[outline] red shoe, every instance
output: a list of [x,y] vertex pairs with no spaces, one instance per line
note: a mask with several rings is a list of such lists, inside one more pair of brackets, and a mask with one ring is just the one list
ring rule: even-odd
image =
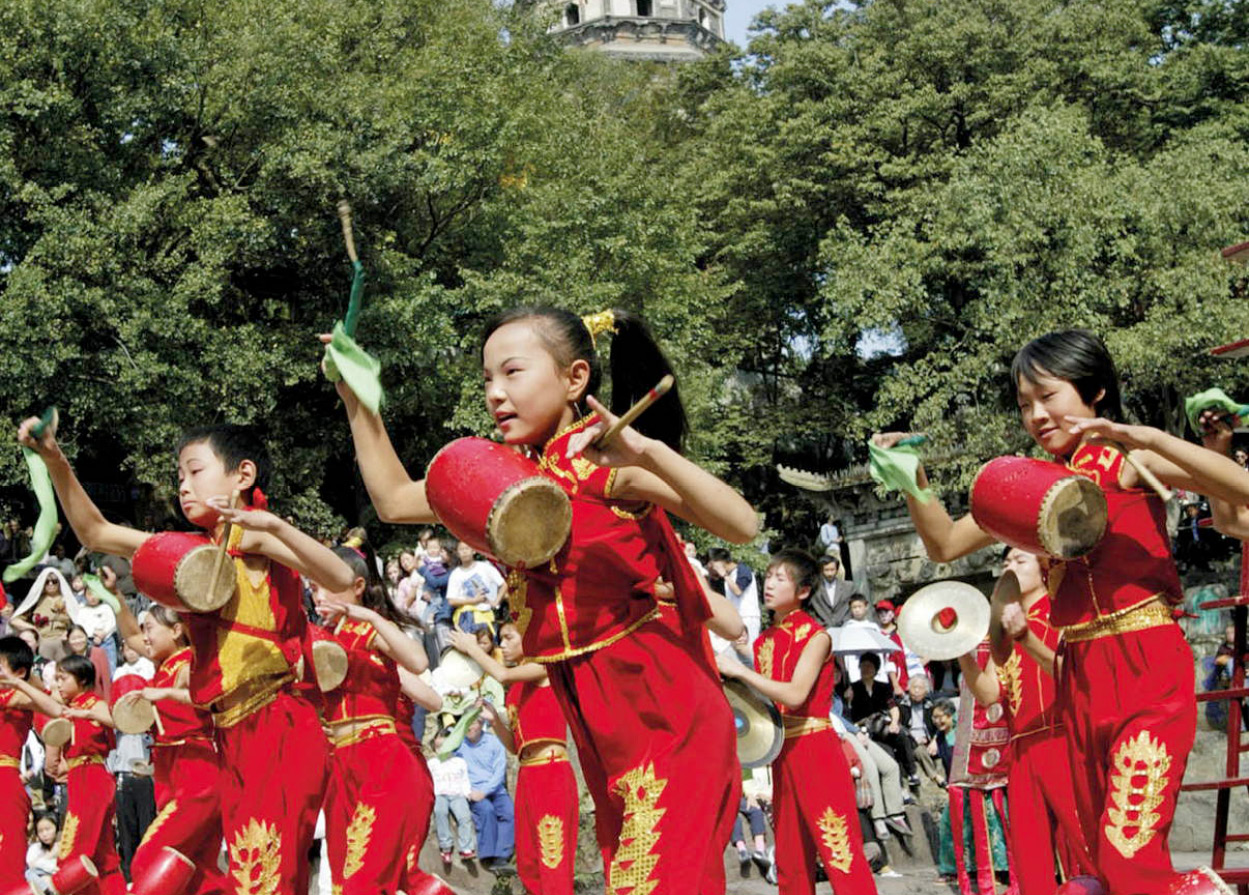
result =
[[440,853],[441,859],[444,865],[450,865],[452,862],[452,852],[448,851],[441,851]]
[[469,850],[465,851],[461,851],[458,856],[463,860],[469,860],[477,858],[477,852],[474,850]]

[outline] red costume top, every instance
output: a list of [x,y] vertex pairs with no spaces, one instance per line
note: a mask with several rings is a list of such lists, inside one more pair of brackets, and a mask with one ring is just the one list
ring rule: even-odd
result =
[[1127,612],[1159,598],[1172,605],[1182,602],[1182,592],[1167,533],[1164,503],[1151,491],[1137,488],[1125,489],[1118,484],[1124,459],[1120,451],[1103,445],[1082,444],[1066,463],[1069,470],[1092,480],[1102,488],[1108,504],[1108,524],[1103,538],[1089,554],[1076,560],[1042,562],[1046,586],[1053,599],[1052,623],[1060,628],[1091,623]]
[[[191,739],[208,740],[212,739],[213,723],[211,715],[205,710],[170,699],[159,701],[156,707],[160,718],[160,725],[153,727],[151,732],[155,744],[159,746],[179,745]],[[152,678],[151,686],[155,688],[175,688],[180,674],[192,665],[192,653],[190,647],[183,647],[164,659]]]
[[236,527],[230,538],[237,588],[229,602],[216,612],[187,614],[184,618],[194,654],[190,687],[193,702],[205,708],[222,701],[228,703],[213,715],[216,727],[230,727],[273,700],[279,689],[294,680],[307,624],[303,608],[301,582],[296,572],[280,564],[264,560],[264,578],[258,585],[253,583],[242,553],[236,549],[244,532]]
[[[91,763],[103,764],[108,754],[115,747],[115,738],[112,729],[93,720],[72,718],[73,732],[71,740],[63,749],[63,755],[67,761],[71,770],[79,765]],[[68,704],[73,708],[90,710],[103,701],[93,692],[82,692]]]
[[614,499],[611,495],[616,471],[595,465],[582,457],[565,457],[570,436],[597,421],[592,414],[557,434],[546,444],[539,462],[540,472],[560,485],[570,498],[572,510],[571,535],[561,551],[545,566],[508,574],[510,613],[523,638],[525,654],[537,662],[556,662],[599,649],[615,642],[658,615],[654,585],[660,577],[673,586],[683,626],[690,629],[710,617],[710,609],[665,513],[658,507]]
[[[997,669],[1012,739],[1052,729],[1059,724],[1055,703],[1056,694],[1054,677],[1043,670],[1039,662],[1029,655],[1021,643],[1015,642],[1010,658]],[[1050,600],[1044,595],[1027,611],[1029,630],[1051,650],[1057,650],[1060,632],[1049,624]]]
[[[960,700],[954,750],[948,784],[976,789],[989,789],[1006,785],[1011,759],[1010,743],[1011,735],[1002,701],[996,702],[986,708],[973,697],[964,677],[960,682]],[[989,641],[984,640],[977,647],[973,656],[981,669],[986,668],[990,655]]]
[[394,661],[374,648],[377,632],[371,623],[343,618],[334,631],[335,638],[348,653],[348,670],[343,682],[339,687],[325,694],[326,709],[325,718],[331,724],[378,719],[396,719],[400,692],[400,684],[397,666]]
[[[825,629],[814,618],[799,608],[791,612],[782,622],[767,629],[756,640],[754,646],[755,663],[759,673],[774,680],[784,682],[792,680],[802,654],[808,643]],[[792,709],[778,703],[777,707],[782,716],[822,719],[831,727],[829,719],[833,701],[835,676],[835,666],[826,659],[805,701],[799,707]]]
[[521,681],[512,685],[507,692],[505,702],[509,722],[518,755],[529,745],[540,743],[566,745],[567,724],[551,687],[530,681]]
[[9,688],[0,688],[0,767],[19,768],[21,752],[32,726],[32,711],[30,707],[15,705],[17,690]]
[[395,719],[397,731],[400,738],[413,754],[424,760],[420,741],[412,727],[415,716],[415,703],[405,694],[401,691],[397,699]]

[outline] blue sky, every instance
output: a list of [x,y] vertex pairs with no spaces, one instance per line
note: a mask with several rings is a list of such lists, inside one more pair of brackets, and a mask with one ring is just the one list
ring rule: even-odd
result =
[[756,14],[770,6],[784,6],[783,0],[726,0],[726,12],[725,16],[726,38],[744,47],[746,43],[746,35],[747,29]]

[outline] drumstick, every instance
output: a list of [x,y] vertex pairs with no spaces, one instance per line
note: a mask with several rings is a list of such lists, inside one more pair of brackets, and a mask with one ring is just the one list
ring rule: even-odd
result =
[[[215,593],[220,575],[224,565],[224,560],[228,552],[228,545],[232,530],[232,524],[227,522],[224,529],[221,542],[218,546],[218,552],[215,558],[212,574],[210,578],[207,594],[211,595]],[[229,505],[231,509],[235,508],[238,502],[239,492],[235,490],[231,495]]]
[[634,421],[646,410],[669,391],[674,383],[674,377],[670,374],[666,374],[659,383],[645,394],[632,406],[609,428],[595,441],[594,446],[600,449],[605,449],[620,432]]
[[155,728],[160,736],[164,737],[164,730],[159,710],[154,702],[151,703],[153,712]]
[[1118,442],[1110,441],[1108,443],[1120,452],[1128,463],[1136,470],[1144,482],[1165,502],[1171,502],[1174,498],[1174,492],[1159,480],[1155,474],[1144,465],[1138,462],[1127,448]]
[[344,198],[337,203],[337,211],[339,216],[348,255],[351,261],[355,263],[359,261],[354,242],[351,206]]

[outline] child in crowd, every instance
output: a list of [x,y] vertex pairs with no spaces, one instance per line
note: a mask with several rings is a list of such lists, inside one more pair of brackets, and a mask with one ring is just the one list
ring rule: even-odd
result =
[[107,658],[110,676],[117,664],[117,644],[114,636],[117,630],[116,614],[110,606],[102,602],[100,596],[96,591],[89,589],[84,592],[85,604],[77,609],[74,620],[76,624],[84,630],[93,649],[100,648]]
[[[275,895],[302,895],[308,888],[309,865],[306,860],[324,790],[328,751],[315,707],[297,683],[296,669],[307,626],[300,575],[338,591],[351,586],[350,569],[330,550],[268,510],[264,492],[270,464],[266,447],[250,428],[222,425],[192,430],[184,435],[176,449],[180,507],[187,520],[219,541],[232,525],[227,546],[236,586],[232,598],[218,611],[188,615],[184,620],[194,656],[189,683],[191,701],[212,713],[221,773],[220,792],[223,823],[232,872],[257,875],[252,883]],[[66,516],[80,542],[91,550],[131,558],[153,535],[107,521],[84,490],[57,443],[55,425],[47,426],[38,439],[31,434],[39,419],[31,417],[19,426],[18,441],[43,456]]]
[[485,561],[464,541],[456,546],[457,566],[451,570],[447,585],[447,601],[453,609],[452,627],[462,631],[473,631],[480,625],[488,626],[493,635],[495,628],[495,610],[507,595],[507,585],[498,571],[492,564]]
[[454,816],[457,828],[456,833],[459,855],[464,861],[476,858],[475,829],[467,798],[472,790],[466,761],[455,754],[445,759],[438,757],[450,732],[449,728],[442,728],[435,735],[433,743],[433,753],[428,762],[433,781],[435,800],[434,812],[436,833],[440,852],[444,867],[451,864],[453,843],[449,816]]
[[853,779],[844,753],[829,717],[832,706],[835,674],[829,634],[802,607],[817,585],[819,573],[815,560],[800,550],[783,550],[774,555],[768,567],[764,588],[764,604],[773,614],[773,624],[755,642],[756,673],[731,657],[719,657],[720,671],[724,676],[744,680],[776,703],[784,722],[785,742],[773,766],[773,796],[777,875],[780,895],[812,895],[815,891],[815,863],[822,862],[835,893],[851,895],[876,892],[873,875],[864,855]]
[[58,871],[57,842],[59,827],[56,815],[50,812],[39,812],[35,818],[35,839],[30,843],[26,852],[26,879],[38,892],[46,889],[52,877]]

